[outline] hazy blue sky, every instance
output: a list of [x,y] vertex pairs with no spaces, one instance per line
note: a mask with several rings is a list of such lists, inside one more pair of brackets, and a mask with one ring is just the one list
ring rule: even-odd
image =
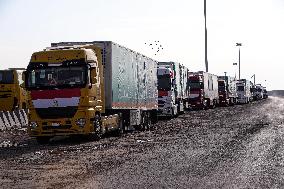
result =
[[[0,69],[11,67],[27,67],[32,52],[41,50],[50,45],[51,42],[76,41],[111,40],[160,61],[177,61],[184,64],[192,71],[204,70],[204,31],[203,0],[123,0],[11,0],[0,0],[0,53],[1,58]],[[284,89],[283,75],[284,47],[284,0],[207,0],[208,55],[209,67],[209,72],[222,76],[226,70],[233,77],[238,71],[237,66],[233,66],[233,62],[238,62],[238,49],[235,45],[236,41],[243,43],[241,50],[241,76],[248,79],[255,73],[257,82],[267,85],[269,90],[274,89]],[[164,49],[156,55],[154,51],[144,43],[149,43],[160,40]]]

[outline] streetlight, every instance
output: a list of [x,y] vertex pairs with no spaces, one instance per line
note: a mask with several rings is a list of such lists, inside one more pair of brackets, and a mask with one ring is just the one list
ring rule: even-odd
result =
[[[237,66],[238,63],[234,63],[232,64]],[[236,71],[235,73],[235,80],[236,78]]]
[[206,72],[208,72],[208,65],[207,50],[207,31],[206,16],[206,0],[204,0],[204,11],[205,25],[205,64]]
[[242,43],[236,43],[236,46],[240,47],[239,48],[239,81],[240,79],[240,48],[242,45]]
[[254,80],[254,86],[255,84],[255,74],[250,77],[252,78],[253,76]]

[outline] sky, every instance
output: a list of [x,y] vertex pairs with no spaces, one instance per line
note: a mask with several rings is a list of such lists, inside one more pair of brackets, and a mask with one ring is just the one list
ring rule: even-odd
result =
[[[6,69],[12,67],[26,67],[33,52],[42,50],[47,47],[53,42],[76,41],[96,41],[100,40],[113,41],[152,58],[158,61],[173,61],[182,63],[191,71],[205,70],[204,19],[204,7],[203,0],[95,0],[0,0],[0,69]],[[255,74],[257,83],[267,86],[268,90],[284,89],[284,83],[282,77],[284,69],[284,47],[284,0],[207,0],[208,57],[209,67],[209,72],[218,75],[224,75],[224,71],[231,76],[238,76],[238,66],[232,64],[238,62],[239,47],[235,43],[242,43],[241,51],[241,77],[253,81],[251,77]],[[157,42],[164,47],[157,53],[157,48],[152,49],[149,44]]]

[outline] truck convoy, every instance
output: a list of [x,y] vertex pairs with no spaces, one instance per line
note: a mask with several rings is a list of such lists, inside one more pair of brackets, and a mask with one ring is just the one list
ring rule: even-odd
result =
[[22,85],[23,84],[22,75],[22,74],[25,69],[23,68],[10,68],[6,70],[0,70],[0,111],[12,111],[16,109],[26,109],[27,103],[27,99],[26,92]]
[[219,104],[218,83],[218,77],[215,75],[206,72],[200,71],[198,72],[189,72],[189,76],[190,96],[189,100],[191,108],[199,108],[206,109],[210,107],[213,108],[217,105]]
[[158,82],[158,105],[159,107],[158,116],[168,117],[172,117],[176,116],[184,111],[188,107],[187,98],[188,100],[189,91],[187,88],[187,77],[188,69],[179,63],[173,62],[158,62],[158,70],[157,74]]
[[157,62],[147,57],[120,45],[110,41],[96,41],[92,42],[72,42],[52,43],[52,47],[48,48],[43,51],[33,53],[25,75],[25,85],[29,93],[28,113],[29,123],[28,131],[31,137],[36,137],[39,143],[47,143],[52,136],[80,134],[91,136],[98,138],[108,131],[114,130],[118,132],[122,132],[126,129],[130,129],[134,127],[144,128],[149,128],[153,122],[157,121],[158,98],[157,83]]
[[237,89],[236,85],[237,81],[234,77],[226,76],[218,76],[218,85],[219,97],[219,101],[220,105],[232,105],[236,104],[237,100]]
[[252,89],[251,91],[252,86],[250,81],[245,79],[242,79],[237,81],[237,90],[238,100],[237,98],[238,103],[244,104],[245,103],[249,103],[251,101],[252,95]]

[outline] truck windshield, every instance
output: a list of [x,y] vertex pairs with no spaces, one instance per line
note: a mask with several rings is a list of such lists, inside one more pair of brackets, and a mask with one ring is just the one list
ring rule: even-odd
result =
[[244,86],[237,86],[237,91],[244,91]]
[[28,70],[27,73],[27,87],[30,88],[59,87],[73,87],[84,86],[86,83],[86,71],[85,67],[79,66],[73,66],[71,67],[57,67],[37,68],[32,70]]
[[6,71],[0,71],[0,84],[12,84],[14,83],[13,72],[12,70],[8,70]]
[[201,82],[190,82],[190,89],[199,89],[203,88],[203,83]]
[[225,91],[225,82],[223,81],[218,81],[218,90],[221,91]]
[[262,89],[261,88],[257,88],[256,91],[258,92],[262,92]]
[[162,90],[169,91],[171,90],[171,79],[169,75],[158,75],[158,90]]

